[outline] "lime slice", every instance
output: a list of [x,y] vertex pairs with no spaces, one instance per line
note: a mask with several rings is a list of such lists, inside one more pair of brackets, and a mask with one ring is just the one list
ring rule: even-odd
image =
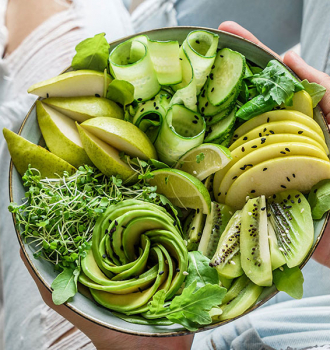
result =
[[183,171],[175,169],[171,169],[162,169],[152,172],[153,178],[149,180],[150,185],[157,186],[157,192],[164,195],[175,205],[182,208],[189,208],[202,210],[204,214],[210,213],[211,203],[210,195],[203,183],[193,176]]
[[206,143],[192,149],[182,156],[178,161],[175,166],[175,168],[186,172],[194,176],[198,179],[202,181],[210,175],[216,172],[224,167],[229,163],[232,158],[230,152],[226,147],[216,144]]

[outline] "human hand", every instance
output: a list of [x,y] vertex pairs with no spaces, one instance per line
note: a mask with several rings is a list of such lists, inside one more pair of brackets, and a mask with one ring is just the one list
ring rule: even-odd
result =
[[[327,119],[328,123],[330,123],[330,77],[325,73],[317,70],[309,65],[295,53],[290,51],[283,57],[283,62],[289,67],[298,75],[301,80],[306,79],[310,82],[318,83],[326,88],[326,93],[320,102],[320,106]],[[221,23],[218,29],[227,32],[240,36],[251,41],[275,55],[277,58],[281,59],[280,56],[263,44],[250,32],[235,22],[229,21]],[[330,224],[328,224],[321,240],[313,255],[313,258],[320,263],[330,268]]]
[[51,294],[48,289],[44,286],[33,271],[22,250],[20,250],[20,255],[27,269],[34,280],[45,303],[54,310],[74,325],[88,337],[90,338],[94,345],[99,350],[104,350],[108,349],[115,350],[145,350],[157,348],[157,350],[178,349],[190,349],[193,341],[193,335],[184,336],[168,337],[157,338],[136,336],[110,330],[104,327],[94,323],[77,314],[65,305],[56,305],[53,303]]

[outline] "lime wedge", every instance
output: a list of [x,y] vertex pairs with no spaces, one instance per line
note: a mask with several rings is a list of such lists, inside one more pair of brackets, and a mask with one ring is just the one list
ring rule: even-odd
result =
[[202,181],[210,175],[216,172],[224,167],[229,163],[232,158],[230,152],[226,147],[216,144],[206,143],[192,149],[182,156],[178,161],[175,166],[175,168],[186,172],[192,175],[198,179]]
[[168,169],[162,169],[152,172],[153,178],[148,181],[153,186],[157,186],[157,192],[164,195],[175,205],[182,208],[200,209],[205,214],[210,213],[211,203],[210,195],[203,183],[192,175],[180,170],[166,168]]

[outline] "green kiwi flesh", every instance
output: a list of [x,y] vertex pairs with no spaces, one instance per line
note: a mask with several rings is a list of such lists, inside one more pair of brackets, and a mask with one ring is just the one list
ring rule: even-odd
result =
[[266,203],[265,196],[260,196],[260,197],[249,199],[242,210],[240,243],[241,259],[242,268],[249,279],[256,284],[262,286],[272,286],[272,270],[268,237]]
[[210,265],[215,267],[219,275],[224,277],[230,279],[241,276],[243,272],[241,265],[241,259],[239,250],[240,248],[240,241],[241,219],[241,211],[236,211],[232,217],[229,221],[224,231],[221,236],[219,241],[215,252],[210,262]]
[[314,238],[314,229],[310,206],[303,194],[295,190],[288,190],[274,195],[267,200],[268,206],[268,211],[269,219],[274,229],[276,235],[278,247],[284,257],[288,267],[291,268],[300,265],[310,250],[312,246]]
[[198,248],[204,255],[210,259],[212,258],[217,248],[220,237],[225,229],[234,211],[229,206],[215,202],[211,202],[211,212],[207,215],[205,224],[200,242]]
[[277,241],[277,237],[276,236],[275,231],[269,219],[268,221],[268,234],[270,253],[272,269],[273,270],[274,270],[283,265],[286,264],[286,261],[283,254],[279,248]]
[[206,217],[200,209],[196,209],[198,210],[192,210],[192,211],[188,216],[185,221],[183,227],[183,237],[185,241],[186,243],[187,241],[187,249],[188,251],[197,250],[199,242],[201,238],[205,222]]

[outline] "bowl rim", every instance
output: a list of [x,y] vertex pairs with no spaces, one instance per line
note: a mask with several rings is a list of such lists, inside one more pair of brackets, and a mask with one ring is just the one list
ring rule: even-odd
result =
[[[130,335],[149,337],[168,337],[188,335],[210,330],[229,323],[248,314],[267,302],[277,294],[279,290],[276,290],[261,301],[257,301],[253,306],[240,315],[234,318],[210,324],[200,328],[196,331],[188,331],[188,330],[164,332],[153,332],[155,333],[146,332],[142,333],[138,331],[132,331],[109,324],[99,320],[91,316],[80,310],[69,302],[62,304],[78,315],[95,324],[111,330]],[[175,26],[173,27],[165,27],[141,32],[120,38],[114,41],[110,42],[110,45],[117,45],[138,35],[146,35],[159,32],[166,30],[204,30],[217,34],[233,37],[239,40],[247,43],[266,53],[274,59],[278,61],[286,67],[295,77],[299,78],[294,72],[269,50],[249,40],[234,34],[217,29],[195,26]],[[12,216],[17,238],[21,249],[32,271],[39,280],[48,291],[52,292],[51,286],[46,282],[34,265],[28,254],[17,225],[15,216],[12,212]],[[323,236],[327,225],[330,219],[330,210],[326,215],[321,231],[309,253],[300,266],[301,270],[311,258]],[[9,169],[9,196],[10,202],[14,202],[13,185],[13,171],[14,165],[11,158]],[[24,119],[17,134],[21,135],[27,121],[36,105],[36,101],[41,100],[40,96],[33,104]],[[325,128],[330,136],[330,129],[322,110],[318,105],[316,108],[321,115]],[[72,68],[68,67],[59,74],[62,74]]]

